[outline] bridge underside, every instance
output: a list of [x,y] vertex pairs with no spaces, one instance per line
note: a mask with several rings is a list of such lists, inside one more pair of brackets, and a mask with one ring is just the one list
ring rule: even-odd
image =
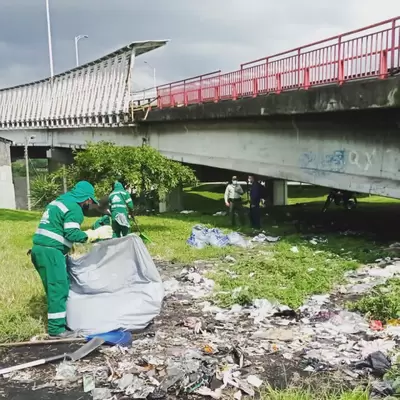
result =
[[[118,128],[103,128],[56,130],[37,130],[34,145],[40,147],[52,147],[75,148],[84,147],[87,142],[110,141],[122,145],[139,146],[146,143],[162,152],[165,156],[180,162],[257,174],[263,176],[289,180],[391,197],[400,198],[400,183],[399,179],[400,161],[400,117],[397,109],[370,109],[372,110],[283,116],[226,122],[220,121],[203,121],[142,124],[136,127]],[[18,144],[22,144],[27,130],[4,132],[4,136]]]

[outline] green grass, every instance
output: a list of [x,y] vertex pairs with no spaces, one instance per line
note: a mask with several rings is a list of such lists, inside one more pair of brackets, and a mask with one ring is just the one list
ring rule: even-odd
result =
[[[207,248],[200,250],[189,247],[186,242],[193,225],[201,223],[229,230],[229,217],[215,217],[198,213],[188,215],[172,214],[137,218],[141,228],[153,241],[147,246],[153,257],[178,263],[186,264],[200,259],[204,260],[213,259],[218,265],[213,275],[220,290],[231,291],[237,287],[248,288],[241,291],[240,298],[232,298],[231,294],[219,294],[218,298],[223,303],[246,302],[258,297],[275,298],[291,306],[297,306],[310,294],[328,292],[333,285],[341,280],[344,271],[355,268],[361,263],[370,262],[387,254],[382,249],[382,244],[366,235],[359,237],[337,235],[337,224],[355,223],[373,231],[387,233],[387,225],[396,219],[397,204],[372,204],[349,214],[335,207],[321,218],[320,207],[306,206],[278,207],[265,209],[263,224],[265,230],[272,235],[281,235],[282,239],[276,246],[260,245],[253,249],[229,248]],[[40,217],[40,213],[0,210],[0,249],[2,256],[0,260],[0,342],[25,339],[45,331],[46,306],[42,286],[26,252],[31,246],[31,239]],[[224,208],[222,199],[224,186],[216,187],[203,185],[193,190],[187,190],[184,198],[192,204],[185,209],[195,209],[210,214]],[[322,223],[327,243],[312,244],[298,233],[298,224],[313,231]],[[224,261],[226,255],[232,255],[238,261],[231,266]],[[226,269],[237,272],[238,278],[234,280],[226,273]],[[299,247],[299,254],[289,251],[292,246]],[[87,229],[94,219],[84,221]],[[333,220],[336,228],[330,231]],[[397,236],[397,228],[393,233]]]
[[[297,307],[301,305],[305,297],[311,294],[327,293],[335,283],[339,282],[345,271],[357,268],[359,263],[347,256],[341,256],[326,250],[321,246],[310,247],[305,241],[303,245],[297,245],[298,253],[291,252],[292,244],[289,237],[271,248],[269,254],[262,253],[256,251],[242,257],[236,264],[229,266],[221,266],[219,271],[212,276],[219,285],[219,289],[224,293],[217,295],[224,305],[230,305],[234,303],[248,303],[254,298],[261,298],[265,297],[277,300],[292,307]],[[232,289],[239,288],[244,288],[238,298],[231,295]],[[237,278],[233,279],[224,271],[228,268],[237,274]]]
[[385,323],[391,319],[398,319],[400,316],[400,281],[397,279],[391,279],[384,285],[377,287],[370,293],[364,296],[360,299],[348,305],[348,307],[352,310],[358,311],[364,314],[371,319],[375,320],[379,320]]
[[308,389],[289,388],[285,390],[275,390],[271,388],[261,394],[261,400],[369,400],[369,391],[364,389],[358,388],[351,390],[343,390],[331,391],[318,388],[318,390]]

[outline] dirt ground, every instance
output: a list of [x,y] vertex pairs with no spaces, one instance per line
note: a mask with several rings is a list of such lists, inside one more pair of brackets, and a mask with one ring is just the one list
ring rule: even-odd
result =
[[[217,337],[228,344],[239,343],[241,338],[249,336],[254,329],[251,321],[245,321],[235,329],[229,325],[226,332],[212,317],[207,318],[200,312],[198,304],[201,299],[195,301],[181,293],[167,297],[165,301],[162,313],[145,331],[134,335],[134,340],[150,339],[157,335],[165,336],[165,342],[161,344],[162,349],[151,345],[136,349],[129,357],[124,359],[140,364],[140,358],[147,356],[162,356],[170,352],[174,352],[182,348],[192,347],[197,350],[208,344],[206,338],[181,325],[188,316],[201,319],[204,329],[213,337]],[[18,373],[14,379],[0,378],[0,398],[19,400],[43,400],[47,399],[76,400],[92,399],[91,393],[83,393],[82,379],[72,383],[54,381],[58,363],[34,368]],[[244,354],[244,362],[243,373],[256,373],[274,387],[283,388],[294,379],[304,378],[310,374],[303,372],[296,360],[289,361],[277,354],[254,356],[248,356]],[[69,345],[62,344],[58,345],[39,345],[28,347],[20,347],[0,350],[1,365],[5,367],[63,353],[71,352],[78,348],[77,344]],[[86,369],[110,366],[117,371],[118,367],[118,355],[114,356],[97,352],[76,363],[80,369]],[[183,265],[158,264],[164,278],[177,274],[182,270]],[[222,360],[229,355],[230,349],[222,344],[214,357]],[[100,380],[96,387],[110,387],[104,380]],[[120,399],[129,398],[117,393],[116,398]],[[188,398],[197,398],[191,394]]]
[[[161,352],[167,353],[172,348],[192,346],[197,349],[207,345],[206,338],[181,325],[187,317],[199,318],[205,330],[211,335],[217,330],[221,340],[225,340],[227,344],[239,343],[241,338],[248,339],[255,328],[245,321],[239,326],[233,326],[231,330],[225,330],[212,319],[205,318],[199,306],[200,301],[179,294],[170,296],[165,300],[162,313],[146,331],[134,336],[134,341],[141,341],[145,338],[160,334],[165,336],[165,343]],[[84,393],[81,379],[72,383],[54,382],[57,364],[30,369],[15,379],[0,377],[0,398],[15,400],[45,400],[49,399],[72,400],[92,399],[91,393]],[[293,219],[302,214],[297,227],[299,232],[305,233],[314,232],[341,231],[346,229],[363,230],[365,235],[372,235],[376,241],[377,235],[383,241],[397,238],[393,224],[393,220],[400,220],[399,208],[395,207],[378,220],[366,211],[350,219],[343,213],[332,221],[332,215],[325,216],[316,225],[312,212],[308,213],[300,206],[293,208]],[[279,354],[268,353],[260,356],[245,356],[244,373],[255,373],[272,386],[279,388],[286,387],[289,383],[309,379],[322,382],[324,378],[323,374],[304,372],[300,362],[302,354],[296,354],[292,360],[286,359]],[[34,346],[20,348],[0,349],[1,366],[5,367],[75,350],[77,345]],[[109,369],[110,363],[112,368],[118,369],[117,357],[113,358],[107,353],[98,352],[77,363],[80,369],[101,368]],[[163,279],[178,275],[184,266],[176,264],[158,263]],[[133,363],[138,363],[146,355],[150,355],[157,350],[150,345],[143,348],[137,348],[129,355]],[[230,350],[221,345],[218,352],[213,357],[224,359]],[[107,382],[101,379],[96,383],[96,387],[110,387]],[[342,377],[330,374],[329,379],[331,384],[337,377],[337,381],[343,383]],[[128,399],[121,393],[116,395],[118,399]],[[245,365],[248,360],[250,366]]]

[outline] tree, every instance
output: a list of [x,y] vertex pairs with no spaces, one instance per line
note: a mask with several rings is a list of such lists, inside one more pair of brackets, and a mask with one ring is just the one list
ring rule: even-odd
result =
[[168,159],[155,149],[146,145],[140,147],[118,146],[109,142],[102,142],[94,144],[90,142],[85,150],[77,152],[74,158],[74,163],[71,167],[68,174],[70,179],[76,181],[84,179],[95,185],[96,193],[100,196],[108,194],[115,179],[122,179],[140,192],[148,192],[153,187],[161,198],[172,190],[180,185],[186,185],[195,183],[196,179],[193,170],[177,162]]
[[[97,196],[101,197],[109,194],[115,180],[120,179],[137,189],[138,193],[148,193],[153,188],[161,199],[169,192],[180,185],[188,185],[197,183],[193,170],[175,161],[169,160],[156,150],[146,145],[140,147],[118,146],[109,142],[101,142],[99,143],[88,143],[86,149],[77,151],[74,157],[74,164],[66,168],[67,185],[70,189],[78,180],[87,180],[95,186]],[[41,205],[43,200],[45,205],[61,193],[63,171],[62,169],[46,178],[40,177],[34,183],[32,189],[32,197],[34,201]]]

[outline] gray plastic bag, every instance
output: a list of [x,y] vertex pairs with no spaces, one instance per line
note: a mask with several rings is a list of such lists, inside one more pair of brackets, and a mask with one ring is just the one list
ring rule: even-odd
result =
[[121,328],[132,330],[143,329],[160,313],[164,294],[163,283],[156,267],[143,241],[135,233],[122,238],[113,239],[96,244],[89,253],[77,259],[68,258],[67,263],[70,281],[70,290],[67,305],[67,323],[70,329],[79,330],[86,335],[110,331]]

